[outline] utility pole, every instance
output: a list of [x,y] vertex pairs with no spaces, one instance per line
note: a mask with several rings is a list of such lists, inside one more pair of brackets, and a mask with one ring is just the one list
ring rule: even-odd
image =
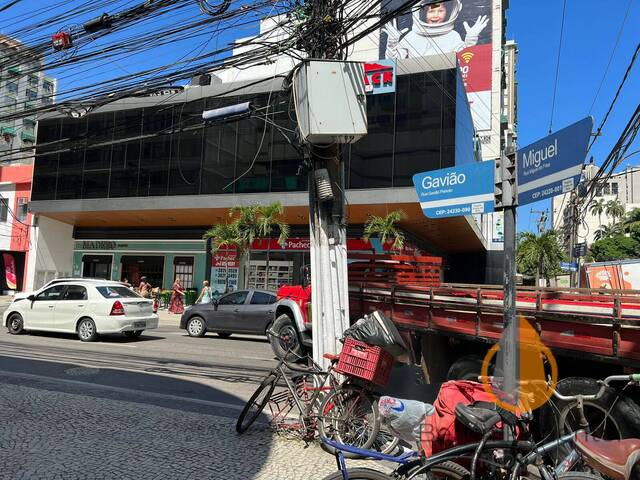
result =
[[[337,144],[331,145],[310,145],[309,194],[310,255],[311,259],[312,314],[313,330],[313,357],[315,362],[324,367],[328,367],[328,361],[323,357],[323,353],[338,353],[341,349],[339,340],[349,324],[346,231],[346,207],[344,173],[344,165],[341,159],[341,146]],[[310,36],[306,39],[309,46],[307,53],[311,59],[340,59],[338,48],[339,37],[332,35],[337,30],[338,20],[338,4],[336,0],[311,0]]]
[[495,203],[496,209],[503,209],[504,219],[504,293],[503,306],[504,310],[503,325],[503,334],[498,355],[497,367],[502,370],[504,379],[501,388],[509,397],[502,400],[516,407],[518,403],[519,354],[519,320],[516,314],[516,286],[515,282],[516,272],[516,219],[517,197],[517,173],[516,152],[510,137],[507,137],[507,145],[501,158],[496,161],[496,176]]

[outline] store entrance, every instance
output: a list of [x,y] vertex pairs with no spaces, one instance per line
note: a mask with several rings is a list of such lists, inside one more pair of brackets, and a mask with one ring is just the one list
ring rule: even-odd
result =
[[111,280],[112,256],[110,255],[83,255],[82,259],[83,265],[82,278],[94,278]]
[[121,280],[124,281],[126,279],[132,286],[138,286],[140,282],[140,278],[145,276],[152,287],[162,287],[164,267],[164,256],[122,256],[121,261],[122,266],[121,271]]

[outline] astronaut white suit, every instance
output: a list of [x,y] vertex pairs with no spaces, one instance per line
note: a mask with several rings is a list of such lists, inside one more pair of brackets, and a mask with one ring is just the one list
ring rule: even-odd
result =
[[405,29],[401,31],[396,28],[393,21],[385,25],[383,29],[387,34],[386,58],[406,58],[431,55],[438,55],[451,52],[457,52],[467,47],[476,45],[480,34],[488,23],[488,16],[479,16],[474,25],[470,26],[467,22],[463,22],[466,33],[464,42],[459,33],[453,30],[454,24],[462,9],[461,0],[453,0],[449,18],[442,23],[427,23],[420,18],[420,10],[414,11],[412,15],[413,23],[412,29]]

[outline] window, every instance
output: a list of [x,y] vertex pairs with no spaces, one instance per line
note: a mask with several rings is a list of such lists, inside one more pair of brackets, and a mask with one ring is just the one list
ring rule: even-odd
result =
[[47,301],[60,300],[63,293],[66,288],[66,285],[58,285],[51,287],[39,294],[36,298],[37,301]]
[[18,90],[18,82],[15,80],[8,80],[6,83],[6,87],[7,91],[13,94],[17,94]]
[[44,80],[42,87],[44,93],[49,95],[53,93],[54,89],[54,86],[52,82]]
[[7,199],[3,198],[0,198],[0,222],[6,222],[8,217],[8,208]]
[[22,198],[18,198],[17,219],[18,221],[22,222],[26,222],[27,218],[28,210],[28,198],[24,197],[20,197]]
[[103,297],[108,299],[115,298],[142,298],[132,290],[124,286],[104,286],[102,287],[95,287],[98,291]]
[[68,286],[63,298],[63,300],[87,300],[88,296],[87,295],[86,287],[75,285]]
[[37,91],[36,91],[28,89],[26,91],[26,96],[28,101],[33,101],[37,99],[38,98],[38,94]]
[[25,119],[27,118],[23,119],[23,131],[30,134],[33,134],[35,130],[35,121],[31,119]]
[[193,257],[176,257],[174,260],[174,278],[179,278],[182,286],[186,289],[193,288],[193,283],[194,261]]
[[607,183],[603,185],[602,195],[610,195],[610,184]]
[[16,99],[5,95],[4,100],[4,105],[6,108],[8,112],[15,112],[16,110]]
[[618,195],[619,190],[618,189],[618,183],[611,183],[611,194],[614,195]]
[[39,79],[37,75],[34,75],[32,74],[28,76],[27,81],[28,85],[31,87],[37,87],[39,83]]
[[221,297],[219,301],[219,305],[243,305],[245,302],[248,295],[248,291],[242,291],[238,292],[235,292],[231,294]]
[[267,305],[272,304],[276,302],[276,296],[271,294],[255,291],[252,296],[250,304],[255,305]]

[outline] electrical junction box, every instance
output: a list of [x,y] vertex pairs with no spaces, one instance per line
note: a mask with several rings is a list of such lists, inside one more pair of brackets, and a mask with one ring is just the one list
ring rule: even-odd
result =
[[367,116],[364,77],[364,67],[362,63],[320,60],[309,60],[302,63],[295,75],[293,88],[294,100],[299,128],[304,141],[313,144],[354,143],[367,133]]

